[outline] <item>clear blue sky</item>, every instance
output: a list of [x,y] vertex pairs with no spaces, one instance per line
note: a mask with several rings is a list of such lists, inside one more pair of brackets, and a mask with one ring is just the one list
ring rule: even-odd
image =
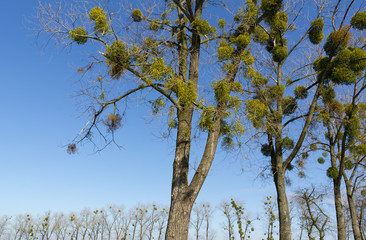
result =
[[[76,68],[82,61],[87,59],[87,55],[54,47],[52,42],[46,49],[32,35],[32,25],[26,20],[34,15],[37,1],[22,0],[20,1],[0,1],[0,7],[3,11],[0,17],[0,24],[2,31],[0,39],[1,53],[0,63],[1,81],[0,107],[1,111],[0,128],[0,215],[14,215],[22,213],[40,214],[48,210],[62,212],[78,211],[85,207],[100,208],[112,204],[122,204],[129,208],[138,203],[156,203],[168,205],[170,200],[170,186],[174,148],[174,139],[164,140],[159,137],[161,126],[158,120],[148,124],[146,119],[151,119],[151,113],[145,106],[132,103],[123,126],[117,133],[117,142],[124,147],[120,150],[112,145],[100,153],[93,153],[92,145],[85,144],[76,155],[67,155],[64,146],[70,142],[83,126],[85,118],[78,118],[79,114],[77,102],[73,96],[78,89],[75,83],[80,77],[76,72]],[[270,178],[266,181],[256,177],[265,160],[262,156],[250,155],[253,160],[250,164],[235,154],[229,155],[219,150],[211,170],[197,201],[208,201],[215,206],[224,199],[235,197],[246,202],[246,208],[255,215],[261,213],[263,200],[266,195],[274,195],[274,187]],[[312,176],[310,172],[306,180],[294,179],[294,186],[305,185]],[[199,160],[199,152],[192,152],[192,161]]]

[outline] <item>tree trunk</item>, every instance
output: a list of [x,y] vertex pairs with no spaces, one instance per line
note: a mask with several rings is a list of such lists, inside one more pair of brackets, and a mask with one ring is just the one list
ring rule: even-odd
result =
[[171,205],[169,215],[169,219],[166,232],[166,240],[186,240],[188,239],[188,235],[190,219],[190,215],[193,204],[194,203],[188,203],[183,199],[179,199],[171,203]]
[[338,240],[346,240],[346,229],[343,211],[342,207],[341,194],[341,190],[339,178],[333,180],[334,186],[334,196],[335,208],[336,212],[337,226]]
[[350,212],[352,224],[352,228],[354,237],[355,240],[362,240],[361,232],[359,226],[359,222],[355,206],[353,198],[353,195],[351,187],[349,184],[350,183],[346,183],[347,194],[347,198]]
[[286,197],[285,178],[285,173],[282,169],[278,168],[277,167],[277,172],[275,172],[274,176],[274,180],[276,188],[277,194],[277,199],[279,218],[279,228],[280,240],[292,240],[291,237],[291,223],[289,210],[287,196]]
[[188,240],[188,234],[191,210],[194,202],[190,198],[187,193],[188,187],[188,178],[189,162],[191,134],[191,121],[193,112],[193,108],[187,108],[179,109],[177,114],[178,120],[178,125],[176,143],[176,148],[175,157],[173,165],[173,174],[171,194],[171,202],[166,233],[166,240]]

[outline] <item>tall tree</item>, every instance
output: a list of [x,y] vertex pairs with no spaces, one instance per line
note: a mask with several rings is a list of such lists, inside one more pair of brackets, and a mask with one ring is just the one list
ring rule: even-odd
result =
[[[264,37],[260,43],[265,46],[267,54],[262,51],[261,55],[266,57],[256,61],[255,70],[247,73],[252,80],[249,91],[253,98],[246,101],[247,116],[257,130],[263,134],[261,149],[263,155],[270,158],[270,167],[277,193],[278,212],[280,228],[280,240],[291,240],[291,225],[290,214],[286,192],[286,171],[294,168],[295,162],[301,170],[309,154],[305,152],[300,152],[313,121],[313,116],[318,113],[318,99],[324,92],[326,88],[331,89],[331,84],[350,84],[348,79],[342,78],[353,77],[359,73],[359,69],[346,69],[342,61],[337,60],[338,54],[347,47],[350,39],[349,26],[345,26],[345,22],[355,1],[347,3],[340,0],[336,3],[329,3],[322,1],[312,6],[318,10],[312,16],[312,21],[304,28],[304,18],[301,14],[308,5],[297,4],[291,7],[279,8],[283,10],[272,15],[268,13],[261,29]],[[307,39],[315,46],[322,46],[327,57],[320,57],[313,63],[315,56],[319,54],[311,51]],[[321,44],[324,38],[323,27],[332,29],[324,44]],[[332,12],[323,12],[327,8],[331,8]],[[335,181],[340,186],[341,177]],[[304,172],[300,170],[299,175],[303,176]],[[358,24],[363,24],[362,20],[358,20]],[[345,231],[338,227],[339,232]],[[261,40],[258,36],[256,39]],[[344,7],[345,11],[341,11]]]
[[[64,40],[65,44],[75,43],[82,45],[94,42],[88,50],[93,51],[95,60],[84,69],[94,69],[100,71],[100,76],[96,80],[94,85],[84,89],[83,96],[90,96],[91,104],[87,111],[90,115],[90,119],[76,138],[68,147],[68,152],[74,153],[81,142],[93,138],[92,131],[101,133],[99,125],[104,124],[113,139],[107,143],[114,142],[113,136],[123,121],[120,108],[130,95],[143,91],[150,93],[147,97],[152,105],[153,113],[157,114],[164,109],[168,109],[168,127],[176,132],[175,154],[173,164],[173,175],[171,189],[171,201],[166,233],[166,239],[187,239],[191,210],[211,166],[220,137],[227,148],[234,144],[234,137],[245,132],[242,125],[232,114],[240,108],[240,100],[234,93],[241,91],[242,86],[237,77],[239,69],[246,69],[254,62],[248,47],[251,41],[251,35],[263,18],[270,19],[280,9],[281,3],[266,0],[259,5],[258,0],[248,0],[229,25],[224,19],[218,19],[217,27],[211,26],[204,13],[208,9],[217,8],[220,14],[226,5],[203,0],[171,0],[143,9],[134,9],[128,18],[121,20],[120,12],[126,9],[118,9],[114,11],[102,1],[98,6],[91,4],[74,8],[75,12],[65,13],[64,6],[55,7],[40,5],[39,16],[42,31],[59,40]],[[201,160],[191,179],[188,178],[192,134],[192,130],[197,125],[207,136]],[[211,69],[215,69],[208,78],[199,73],[204,67],[200,64],[206,57],[218,56]],[[122,87],[108,88],[110,82],[117,81]],[[78,12],[79,9],[87,9],[87,12]],[[199,113],[198,121],[194,113]]]
[[[338,240],[346,240],[345,221],[342,208],[341,189],[342,178],[344,178],[347,191],[347,198],[351,213],[353,231],[355,239],[361,239],[361,235],[352,197],[354,192],[357,188],[359,178],[356,174],[360,164],[364,161],[365,156],[363,138],[364,130],[361,126],[361,121],[365,119],[363,115],[365,104],[362,96],[365,89],[366,54],[364,50],[364,41],[357,31],[352,31],[351,27],[361,30],[365,29],[366,17],[364,12],[356,13],[351,20],[351,25],[346,25],[345,21],[349,10],[355,1],[351,1],[337,29],[335,26],[334,16],[337,10],[334,10],[333,19],[333,32],[330,33],[324,46],[326,56],[318,58],[314,63],[314,69],[320,74],[325,74],[325,80],[322,87],[321,96],[322,102],[318,107],[318,120],[323,123],[325,129],[323,138],[318,134],[312,139],[317,139],[322,149],[329,153],[331,167],[327,171],[327,176],[331,178],[333,182],[334,198],[337,220]],[[311,146],[315,150],[319,147],[315,144]],[[319,157],[318,162],[323,163],[324,159]],[[349,174],[345,173],[349,170],[353,171]]]

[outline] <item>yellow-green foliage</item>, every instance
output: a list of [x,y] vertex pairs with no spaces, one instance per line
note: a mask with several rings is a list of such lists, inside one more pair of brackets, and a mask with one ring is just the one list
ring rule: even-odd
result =
[[352,17],[351,22],[351,26],[359,30],[365,30],[366,28],[366,12],[358,12]]
[[213,90],[214,88],[215,98],[217,102],[219,102],[226,103],[228,100],[228,106],[231,108],[236,108],[240,107],[240,98],[231,96],[230,94],[231,90],[233,92],[240,92],[242,91],[242,87],[241,83],[237,82],[233,82],[231,83],[224,81],[219,81],[216,83],[212,84]]
[[331,76],[332,81],[337,84],[347,84],[345,85],[351,84],[355,82],[357,78],[357,74],[353,71],[347,67],[336,67],[332,69]]
[[366,188],[365,190],[361,190],[361,194],[362,196],[366,196]]
[[358,106],[357,105],[349,104],[345,104],[345,114],[346,112],[347,116],[351,116],[356,114],[358,110]]
[[199,121],[199,128],[203,131],[209,130],[208,131],[212,130],[213,126],[213,119],[215,115],[215,110],[213,106],[208,106],[201,114],[201,118]]
[[224,19],[220,19],[219,18],[218,23],[219,28],[224,29],[226,25],[226,23]]
[[252,79],[251,84],[254,87],[260,89],[264,87],[268,82],[268,79],[263,77],[260,73],[256,71],[252,68],[249,68],[247,72],[247,75],[249,79]]
[[103,34],[107,33],[109,28],[106,14],[105,14],[104,10],[98,7],[94,7],[89,13],[89,18],[93,21],[95,25],[94,29],[95,33],[99,34]]
[[261,6],[260,7],[266,18],[266,21],[270,21],[274,16],[282,7],[282,0],[262,0]]
[[69,32],[69,38],[76,42],[78,44],[84,44],[86,43],[88,38],[87,37],[88,34],[84,27],[79,27]]
[[313,64],[313,69],[316,71],[321,71],[325,70],[326,67],[329,62],[329,58],[327,57],[320,57],[316,59]]
[[229,60],[230,59],[232,55],[235,50],[234,47],[230,46],[226,41],[221,41],[218,48],[218,59],[221,61]]
[[359,135],[360,131],[360,121],[357,116],[354,116],[352,117],[346,121],[345,128],[346,133],[347,131],[349,141],[353,141],[355,137]]
[[276,34],[284,33],[285,32],[287,28],[288,16],[285,12],[277,12],[274,16],[271,23],[271,31],[272,31]]
[[243,20],[244,12],[242,7],[240,7],[237,14],[234,16],[234,20],[235,22],[239,22]]
[[248,45],[250,44],[251,36],[250,37],[249,33],[243,33],[241,34],[236,37],[231,38],[230,41],[235,44],[240,48],[244,48]]
[[134,9],[131,15],[133,20],[133,21],[138,22],[142,21],[142,16],[143,16],[141,11],[138,9]]
[[169,109],[168,114],[169,118],[168,123],[168,127],[172,129],[173,129],[177,128],[178,124],[178,123],[176,119],[175,109],[172,105]]
[[174,77],[170,79],[166,82],[166,87],[172,90],[176,95],[181,105],[185,105],[193,103],[197,98],[197,93],[194,88],[193,82],[192,81],[188,81],[188,83],[187,83],[183,81],[178,77]]
[[149,103],[150,103],[152,107],[152,111],[154,115],[159,113],[166,105],[166,103],[163,97],[160,97],[158,98],[153,101],[149,101]]
[[216,101],[219,102],[225,102],[229,99],[230,95],[230,83],[229,83],[226,81],[219,81],[216,83],[212,84],[213,89],[214,89]]
[[153,19],[150,24],[149,26],[149,30],[156,31],[158,31],[161,27],[161,22],[160,24],[159,19]]
[[358,115],[361,119],[365,119],[366,117],[366,103],[362,102],[358,104]]
[[296,98],[300,99],[304,99],[308,96],[308,92],[306,87],[302,86],[297,86],[294,90],[294,94]]
[[253,64],[255,60],[253,56],[250,53],[250,51],[242,51],[241,56],[240,54],[241,59],[245,65],[246,64],[248,66]]
[[109,73],[112,78],[118,79],[122,75],[125,68],[129,66],[130,60],[125,44],[120,40],[113,42],[112,45],[108,46],[106,51],[105,56],[107,59],[107,65],[109,69]]
[[166,65],[163,58],[155,58],[157,59],[153,59],[152,63],[145,68],[144,69],[145,76],[148,78],[150,78],[157,81],[161,81],[167,78],[171,78],[173,75],[173,71],[170,66]]
[[339,175],[338,170],[336,167],[331,167],[327,169],[327,175],[329,178],[336,179],[338,176]]
[[216,28],[211,26],[210,25],[207,20],[199,19],[192,21],[192,26],[197,30],[199,34],[204,35],[214,35],[216,32]]
[[104,120],[104,124],[107,126],[109,131],[114,131],[118,129],[121,125],[122,117],[118,114],[113,114],[115,113],[107,115],[106,119]]
[[357,78],[358,72],[365,70],[366,66],[366,56],[365,52],[361,49],[357,48],[350,48],[348,49],[341,50],[333,60],[332,63],[332,68],[330,77],[333,82],[337,84],[352,84]]
[[352,161],[348,160],[346,162],[345,160],[344,166],[346,170],[350,170],[353,169],[354,165],[354,163]]
[[246,12],[243,16],[243,21],[246,25],[250,26],[254,26],[255,24],[256,19],[258,15],[258,10],[255,3],[251,0],[246,0]]
[[317,150],[318,149],[317,144],[314,143],[310,145],[310,150],[313,151]]
[[282,145],[283,149],[288,150],[289,150],[293,149],[294,145],[294,144],[293,140],[288,137],[286,137],[282,139]]
[[323,40],[324,36],[323,32],[324,24],[323,19],[319,18],[318,18],[311,22],[311,27],[308,34],[310,42],[314,44],[318,44]]
[[356,72],[365,70],[366,68],[366,55],[365,51],[359,48],[353,48],[351,51],[350,60],[349,65],[352,70]]
[[325,161],[323,157],[320,157],[317,159],[318,163],[323,164],[325,163]]
[[333,88],[329,86],[327,87],[323,87],[321,91],[321,95],[324,103],[330,103],[335,97],[335,92]]
[[287,46],[276,45],[273,49],[272,52],[272,56],[274,61],[277,62],[281,62],[286,58],[288,53],[287,50]]
[[343,117],[344,109],[344,105],[340,102],[336,100],[332,100],[329,104],[329,109],[331,112],[336,114],[341,117],[342,115]]
[[247,114],[248,119],[250,120],[255,128],[260,128],[263,124],[263,119],[268,112],[268,107],[258,99],[251,99],[253,100],[248,100],[245,102],[245,106]]
[[282,106],[283,114],[288,115],[289,115],[295,112],[297,105],[296,101],[293,97],[289,96],[284,98],[283,99]]
[[280,86],[277,85],[269,87],[268,92],[268,96],[271,98],[275,98],[283,96],[283,95],[285,91],[285,86],[281,85]]
[[329,112],[325,111],[324,111],[320,113],[319,112],[318,118],[321,122],[325,124],[329,121],[330,117]]
[[351,35],[349,31],[349,27],[343,27],[342,29],[334,31],[328,36],[325,44],[324,45],[324,49],[325,51],[328,56],[332,56],[336,55],[339,51],[347,47],[351,37]]
[[260,26],[256,26],[254,30],[253,37],[253,41],[263,44],[267,42],[269,38],[269,36],[267,32],[261,27]]

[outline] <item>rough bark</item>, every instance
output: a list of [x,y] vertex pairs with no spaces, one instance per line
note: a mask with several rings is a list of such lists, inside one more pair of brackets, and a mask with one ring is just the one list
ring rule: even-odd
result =
[[286,193],[285,180],[285,174],[283,170],[278,170],[274,175],[274,180],[276,188],[277,194],[277,199],[279,218],[279,225],[280,233],[279,231],[280,239],[281,240],[291,240],[291,221],[289,211],[288,202]]
[[334,198],[336,214],[337,224],[337,232],[338,234],[337,239],[340,240],[346,240],[346,231],[345,222],[342,205],[341,194],[341,190],[340,181],[337,180],[339,179],[335,179],[333,180],[334,188]]
[[359,222],[357,213],[356,208],[354,202],[352,188],[349,182],[345,179],[346,185],[347,197],[352,224],[352,228],[354,237],[355,240],[362,240],[362,237],[361,232],[359,226]]

